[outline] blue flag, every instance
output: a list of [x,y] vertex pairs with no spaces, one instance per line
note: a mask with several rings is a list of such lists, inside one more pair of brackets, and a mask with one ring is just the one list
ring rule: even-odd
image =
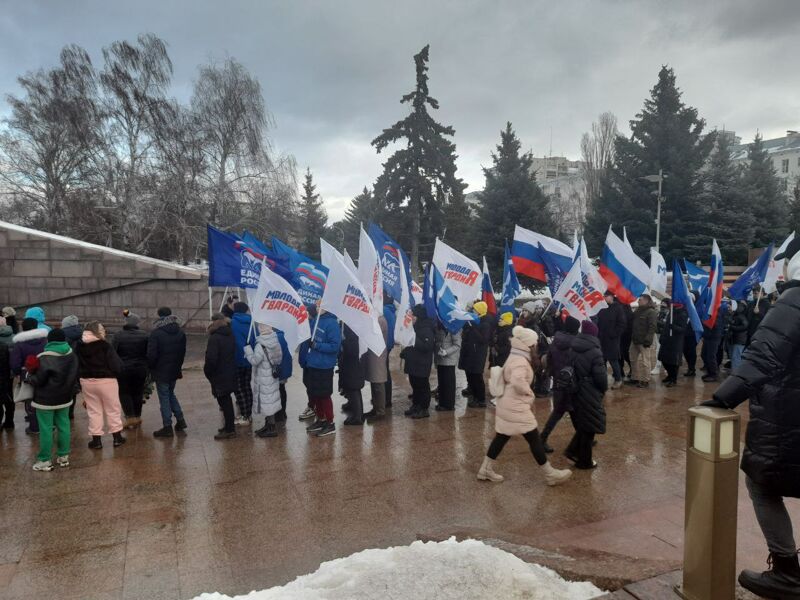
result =
[[755,262],[747,268],[728,290],[729,294],[732,299],[737,301],[746,300],[753,288],[765,281],[767,273],[773,253],[773,244],[770,245]]
[[247,231],[244,231],[238,244],[241,250],[255,256],[259,261],[263,260],[271,270],[292,284],[293,278],[293,272],[290,268],[288,258],[285,256],[280,257],[257,238]]
[[689,316],[689,320],[697,342],[702,338],[703,332],[703,324],[695,306],[693,297],[690,293],[683,278],[683,273],[677,260],[673,260],[673,267],[672,292],[672,300],[673,304],[682,304],[686,309]]
[[455,296],[436,267],[431,265],[429,269],[430,278],[430,287],[433,289],[435,297],[435,307],[439,320],[448,331],[453,334],[459,332],[467,322],[480,322],[480,317],[475,313],[466,311],[458,306]]
[[514,305],[515,299],[521,292],[521,287],[513,263],[507,241],[505,245],[502,296],[501,294],[501,299],[499,313],[512,312],[516,318],[517,315]]
[[709,278],[709,272],[685,259],[684,258],[683,262],[688,279],[690,291],[696,291],[701,294],[706,287],[707,287]]
[[221,231],[208,224],[207,229],[209,276],[209,287],[233,287],[251,289],[257,288],[260,275],[261,260],[251,253],[244,252],[240,238],[234,234]]
[[434,268],[431,262],[426,270],[423,285],[423,304],[426,310],[428,317],[434,319],[438,319],[438,314],[436,304],[436,295],[434,287],[433,278],[430,273]]
[[568,271],[564,271],[560,263],[553,260],[551,253],[547,252],[539,243],[539,250],[546,276],[547,284],[552,296],[555,297],[556,293],[561,285],[566,276]]
[[279,262],[285,261],[291,273],[290,282],[306,305],[313,304],[323,296],[328,274],[328,268],[311,259],[273,236],[272,241],[273,252]]
[[[408,258],[398,243],[384,232],[380,227],[373,223],[368,224],[368,235],[373,242],[378,253],[381,262],[385,293],[399,301],[402,295],[400,275],[401,271],[401,264],[405,266],[406,277],[410,287],[411,283],[410,264]],[[413,294],[410,299],[411,305],[414,305]]]

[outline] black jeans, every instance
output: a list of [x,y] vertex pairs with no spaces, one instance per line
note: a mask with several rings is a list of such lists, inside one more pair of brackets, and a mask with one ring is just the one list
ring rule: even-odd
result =
[[721,340],[714,338],[703,340],[702,358],[708,375],[714,377],[718,377],[718,370],[717,353]]
[[475,402],[484,403],[486,402],[485,384],[483,377],[483,373],[466,373],[467,383],[468,381],[468,387],[472,394]]
[[124,373],[118,378],[119,390],[119,397],[123,412],[126,417],[141,417],[142,405],[146,373]]
[[[522,435],[528,443],[530,449],[538,465],[543,465],[547,462],[547,458],[542,441],[537,428]],[[491,443],[487,452],[487,457],[495,461],[510,438],[510,436],[504,434],[496,433],[495,437]]]
[[621,382],[623,373],[622,374],[621,360],[617,359],[610,359],[606,361],[610,364],[612,371],[612,375],[615,382]]
[[568,410],[569,401],[565,393],[561,390],[553,390],[553,409],[548,419],[542,432],[542,437],[545,441],[547,439],[563,416]]
[[342,395],[348,400],[349,408],[349,412],[356,420],[363,420],[363,398],[361,389],[357,389],[353,390],[343,390]]
[[577,430],[573,437],[565,452],[566,455],[575,459],[575,463],[577,467],[589,467],[593,464],[592,453],[593,442],[595,434],[585,431]]
[[23,404],[28,422],[28,427],[30,431],[35,433],[39,432],[39,428],[38,419],[36,413],[36,409],[32,405],[32,400],[25,400]]
[[686,336],[684,342],[683,354],[686,361],[689,372],[694,372],[696,368],[697,354],[697,343],[694,334],[690,331]]
[[15,405],[13,399],[13,395],[11,385],[11,379],[8,382],[8,389],[3,389],[0,393],[0,421],[10,425],[13,424],[14,420]]
[[276,413],[275,417],[277,421],[285,421],[286,419],[287,393],[286,389],[285,382],[279,383],[279,391],[281,403],[281,409]]
[[392,381],[391,372],[389,364],[389,356],[391,352],[387,351],[386,363],[387,371],[387,380],[385,384],[385,407],[392,407]]
[[223,414],[224,420],[224,432],[231,432],[235,431],[233,402],[230,394],[222,394],[215,397]]
[[679,369],[679,365],[673,365],[663,364],[664,367],[667,373],[667,379],[670,381],[676,382],[677,380]]
[[438,390],[439,405],[444,408],[451,409],[455,408],[456,380],[455,366],[437,366]]
[[430,407],[431,394],[429,378],[427,377],[421,377],[409,376],[409,381],[412,388],[412,405],[421,410],[426,410]]

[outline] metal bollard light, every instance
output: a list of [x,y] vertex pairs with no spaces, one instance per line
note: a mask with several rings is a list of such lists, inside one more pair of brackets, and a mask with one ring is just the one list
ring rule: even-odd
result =
[[733,600],[735,596],[739,453],[740,445],[740,416],[732,410],[698,406],[689,409],[688,414],[683,583],[675,588],[678,595],[687,600]]

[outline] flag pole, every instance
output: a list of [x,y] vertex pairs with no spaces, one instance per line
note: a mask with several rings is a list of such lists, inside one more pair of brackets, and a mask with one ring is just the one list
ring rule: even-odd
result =
[[763,287],[761,284],[759,287],[759,292],[757,297],[754,309],[754,313],[756,314],[760,314],[760,310],[759,305],[762,298],[763,291]]
[[227,295],[228,295],[229,290],[229,286],[226,286],[222,297],[222,301],[218,312],[221,312],[223,307],[225,304]]
[[213,309],[212,305],[213,301],[213,293],[212,288],[210,285],[208,288],[208,300],[209,316],[209,320],[211,320],[213,315]]

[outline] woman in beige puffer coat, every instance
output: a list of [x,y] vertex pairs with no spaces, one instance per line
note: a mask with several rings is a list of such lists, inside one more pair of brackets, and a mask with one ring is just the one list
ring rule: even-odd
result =
[[479,480],[501,482],[505,479],[493,470],[494,462],[512,435],[522,435],[526,440],[536,461],[543,470],[546,483],[551,486],[559,485],[569,479],[572,471],[555,469],[548,461],[537,427],[538,426],[533,410],[534,394],[531,387],[534,377],[533,361],[539,336],[533,331],[520,326],[515,326],[511,340],[511,352],[503,367],[504,392],[497,402],[495,422],[496,435],[489,448],[477,475]]

